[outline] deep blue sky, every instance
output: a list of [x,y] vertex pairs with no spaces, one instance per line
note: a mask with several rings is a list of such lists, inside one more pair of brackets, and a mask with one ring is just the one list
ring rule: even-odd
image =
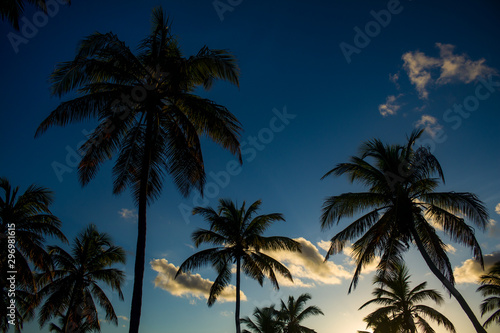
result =
[[[360,189],[342,178],[319,180],[328,170],[356,153],[361,142],[376,137],[388,142],[403,142],[407,134],[420,124],[429,128],[424,137],[442,164],[446,178],[445,190],[474,192],[485,202],[493,221],[487,231],[476,233],[485,253],[498,260],[500,231],[494,223],[500,219],[494,208],[500,203],[499,107],[500,86],[489,89],[479,79],[484,77],[500,84],[499,5],[494,1],[402,1],[398,4],[392,1],[242,1],[220,18],[211,1],[76,1],[70,6],[63,6],[15,51],[8,37],[23,34],[0,22],[0,146],[0,173],[23,190],[30,184],[37,183],[56,191],[53,212],[63,220],[63,230],[70,239],[90,222],[112,235],[116,243],[124,247],[129,255],[125,270],[129,279],[124,289],[125,302],[113,297],[117,315],[129,318],[137,224],[134,218],[124,218],[118,213],[135,208],[128,192],[116,198],[111,193],[110,161],[87,187],[82,189],[77,180],[75,168],[66,162],[68,151],[74,151],[95,124],[90,122],[51,129],[40,138],[34,139],[36,127],[64,98],[50,97],[48,78],[56,63],[73,59],[78,42],[93,32],[114,32],[133,49],[149,31],[151,9],[160,4],[173,21],[172,27],[186,56],[196,53],[203,45],[230,50],[237,57],[241,73],[239,88],[222,83],[201,94],[229,108],[243,124],[242,142],[247,142],[241,173],[231,177],[227,185],[213,185],[214,194],[202,204],[216,206],[219,197],[248,202],[263,199],[262,213],[281,212],[287,220],[270,228],[269,233],[304,239],[322,255],[321,242],[330,239],[340,227],[322,232],[318,223],[324,197]],[[303,286],[283,286],[277,296],[268,283],[262,288],[254,281],[244,278],[242,288],[248,300],[242,303],[242,315],[250,315],[254,307],[306,292],[312,293],[314,303],[323,309],[325,315],[305,322],[319,333],[333,331],[354,332],[365,327],[361,319],[374,308],[356,311],[371,295],[371,274],[367,274],[353,294],[346,295],[352,269],[348,256],[340,255],[333,258],[325,276],[321,268],[288,259],[297,271],[303,270],[310,278],[298,277]],[[205,299],[190,295],[176,296],[153,283],[158,274],[149,264],[146,268],[141,327],[143,332],[229,332],[233,330],[234,302],[219,303],[208,309]],[[195,194],[183,199],[167,178],[162,196],[148,211],[147,262],[164,259],[177,267],[192,253],[190,235],[194,228],[206,225],[199,217],[184,218],[180,208],[197,206]],[[348,44],[355,47],[356,27],[363,31],[374,19],[371,11],[379,13],[389,7],[394,11],[385,27],[373,32],[369,42],[346,60],[340,46]],[[221,173],[234,158],[210,142],[203,142],[207,173]],[[460,277],[474,272],[469,250],[443,238],[455,248],[449,256]],[[415,284],[428,280],[431,287],[442,290],[418,256],[411,252],[407,257]],[[457,326],[459,332],[471,332],[472,328],[453,299],[440,308]],[[480,296],[475,294],[476,284],[460,280],[458,287],[477,312]],[[126,332],[127,318],[120,318],[118,328],[104,323],[102,332]],[[67,165],[71,170],[58,178],[53,169],[54,162]],[[463,116],[453,110],[453,106],[478,101],[478,105],[469,104]],[[285,111],[290,115],[287,125],[272,119]],[[197,272],[205,279],[214,280],[213,270],[208,268]],[[30,7],[25,13],[26,20],[32,23],[36,11]],[[249,136],[259,138],[260,133],[259,150],[251,146]],[[31,323],[26,332],[38,332],[38,327]],[[496,326],[488,332],[500,332]]]

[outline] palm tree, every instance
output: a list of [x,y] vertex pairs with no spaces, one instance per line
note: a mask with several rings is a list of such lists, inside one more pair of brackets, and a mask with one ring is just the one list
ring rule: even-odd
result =
[[[25,3],[29,3],[29,4],[34,6],[41,10],[45,13],[47,13],[47,7],[46,0],[3,0],[0,4],[0,13],[2,20],[8,20],[11,25],[17,30],[19,30],[19,20],[23,15],[24,11]],[[71,0],[63,0],[70,5]]]
[[374,278],[373,283],[379,285],[371,294],[376,297],[362,305],[359,310],[371,304],[376,304],[384,306],[367,315],[364,320],[367,324],[367,328],[374,328],[376,332],[390,332],[413,333],[419,332],[426,333],[435,333],[425,318],[426,317],[435,321],[440,325],[442,325],[449,331],[455,333],[455,329],[452,323],[442,314],[431,307],[419,303],[423,301],[430,300],[439,305],[443,303],[443,298],[438,291],[430,289],[425,289],[428,282],[424,282],[411,289],[409,272],[406,266],[397,264],[390,272],[380,272]]
[[296,301],[293,296],[289,296],[287,303],[281,300],[281,308],[279,312],[279,318],[283,321],[284,325],[283,333],[314,333],[315,331],[309,328],[300,325],[300,322],[310,316],[315,315],[325,315],[317,306],[309,306],[304,309],[305,303],[312,298],[310,295],[306,293],[299,296]]
[[242,333],[278,333],[283,331],[283,323],[279,320],[278,316],[278,312],[274,307],[274,305],[268,307],[260,308],[256,307],[254,310],[253,315],[255,317],[255,321],[252,321],[249,317],[241,318],[240,322],[246,325],[248,329],[243,329]]
[[483,325],[486,328],[493,323],[500,325],[500,262],[498,262],[489,270],[488,274],[482,275],[480,279],[481,286],[476,290],[479,292],[485,297],[488,296],[492,296],[487,298],[481,303],[480,308],[482,316],[488,312],[495,311],[486,321]]
[[121,247],[113,245],[111,238],[105,233],[100,233],[94,225],[90,225],[75,237],[70,254],[58,246],[49,246],[49,251],[55,265],[54,270],[39,274],[37,281],[41,287],[40,295],[44,302],[40,309],[38,321],[41,327],[54,317],[59,317],[61,326],[51,325],[50,329],[54,331],[71,332],[77,329],[84,331],[100,331],[100,326],[96,304],[96,301],[105,312],[107,320],[117,324],[117,318],[112,303],[99,284],[103,283],[118,293],[119,298],[123,300],[121,287],[125,280],[124,272],[111,266],[117,263],[125,263],[126,256],[124,251]]
[[262,286],[265,276],[269,279],[276,289],[279,289],[276,272],[293,281],[289,270],[279,262],[271,257],[261,252],[263,250],[277,250],[300,251],[300,244],[290,238],[277,236],[267,237],[262,236],[263,232],[275,221],[284,221],[282,214],[276,213],[254,216],[262,203],[259,199],[246,209],[245,203],[238,209],[231,200],[220,199],[217,212],[212,208],[197,207],[193,208],[193,214],[201,214],[210,224],[210,230],[199,229],[192,233],[192,239],[196,247],[204,243],[216,245],[217,247],[204,250],[194,254],[183,262],[179,268],[176,277],[181,273],[189,271],[211,263],[216,270],[218,274],[211,288],[207,304],[212,306],[220,294],[230,281],[232,264],[236,264],[236,310],[235,314],[236,332],[240,333],[240,273],[242,268],[245,274],[258,281]]
[[95,176],[103,162],[118,154],[113,170],[114,185],[113,192],[118,195],[131,186],[133,196],[138,207],[138,232],[131,311],[130,332],[137,333],[140,321],[146,240],[146,207],[160,196],[165,173],[172,176],[175,184],[183,195],[187,196],[193,187],[202,193],[205,182],[205,173],[200,142],[200,137],[205,136],[241,158],[239,139],[240,123],[225,107],[195,94],[199,85],[208,90],[216,79],[221,79],[237,85],[239,72],[235,58],[225,50],[211,50],[204,45],[196,55],[187,58],[183,57],[176,39],[171,33],[168,21],[161,8],[155,8],[152,17],[152,32],[139,44],[139,54],[135,55],[114,33],[94,33],[81,42],[74,60],[58,64],[51,77],[52,94],[60,96],[75,91],[80,96],[62,103],[39,125],[35,136],[40,135],[50,127],[56,125],[63,126],[69,123],[95,118],[101,121],[80,149],[83,157],[78,167],[79,180],[84,186]]
[[0,329],[6,331],[9,326],[7,319],[7,307],[10,303],[8,276],[14,270],[16,290],[16,327],[22,327],[23,318],[27,319],[31,318],[33,309],[36,304],[36,286],[32,269],[49,269],[51,264],[50,258],[44,247],[46,236],[53,236],[64,242],[68,241],[60,229],[61,221],[52,214],[49,207],[53,201],[53,192],[46,188],[30,184],[23,194],[19,194],[19,187],[14,188],[6,178],[0,177],[0,247],[5,255],[0,256],[0,269],[2,273],[0,279],[1,290],[0,305]]
[[[357,266],[349,290],[355,288],[363,267],[379,256],[382,256],[378,268],[383,270],[400,261],[404,252],[414,243],[430,269],[457,300],[473,324],[477,332],[485,332],[465,300],[455,287],[452,267],[446,253],[446,246],[437,234],[433,224],[438,226],[454,241],[471,248],[475,259],[483,264],[481,248],[475,237],[475,230],[466,223],[463,217],[468,218],[483,231],[488,222],[488,215],[485,207],[476,195],[470,193],[448,192],[435,192],[440,179],[444,182],[442,169],[434,155],[425,147],[413,148],[415,142],[424,131],[414,131],[410,136],[406,145],[386,145],[376,138],[361,145],[361,155],[351,157],[350,163],[340,163],[322,177],[346,174],[351,182],[358,182],[368,188],[367,192],[355,193],[346,193],[336,196],[328,197],[324,203],[321,224],[323,229],[330,227],[344,218],[351,218],[358,214],[362,215],[331,239],[331,245],[325,260],[331,255],[341,252],[349,240],[356,240],[353,246],[353,253]],[[374,163],[368,162],[369,157]]]

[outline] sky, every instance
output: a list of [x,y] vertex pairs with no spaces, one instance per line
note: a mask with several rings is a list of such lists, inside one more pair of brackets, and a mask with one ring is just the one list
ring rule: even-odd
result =
[[[178,1],[76,0],[69,6],[55,0],[47,17],[29,6],[17,32],[0,21],[0,174],[23,191],[32,183],[50,188],[56,195],[51,211],[63,221],[62,230],[70,240],[91,222],[127,251],[127,265],[119,266],[127,275],[123,301],[107,289],[119,317],[118,326],[102,322],[102,333],[128,332],[137,228],[137,210],[128,192],[116,197],[112,194],[111,161],[107,162],[93,181],[82,189],[77,179],[78,147],[95,125],[94,121],[49,129],[42,137],[33,138],[37,126],[59,103],[72,97],[50,97],[48,78],[57,63],[73,59],[78,42],[94,32],[113,32],[133,50],[148,33],[151,10],[160,4],[172,20],[172,28],[186,57],[204,47],[229,50],[236,56],[241,71],[239,88],[219,81],[210,91],[199,93],[225,106],[241,121],[244,130],[241,137],[243,164],[238,167],[234,156],[209,141],[202,141],[207,178],[204,199],[194,192],[185,199],[178,193],[170,179],[166,179],[162,196],[149,209],[141,333],[234,332],[234,295],[229,288],[210,309],[206,304],[207,292],[216,275],[210,266],[175,281],[171,278],[181,263],[195,251],[189,235],[197,228],[208,226],[201,217],[189,214],[194,206],[217,206],[219,197],[249,204],[261,198],[261,214],[282,213],[287,221],[274,223],[264,235],[285,235],[302,243],[303,254],[274,254],[291,270],[295,284],[282,281],[280,290],[274,290],[268,281],[262,287],[255,281],[243,276],[241,314],[250,317],[254,308],[276,304],[290,295],[311,294],[310,304],[318,305],[326,315],[309,318],[303,324],[321,333],[336,332],[352,333],[365,328],[362,319],[376,307],[358,308],[371,298],[373,266],[367,268],[354,292],[347,294],[354,267],[348,250],[323,263],[329,240],[350,221],[342,220],[339,225],[323,231],[320,227],[321,207],[326,197],[363,189],[341,177],[320,178],[337,164],[356,154],[361,143],[375,137],[389,143],[402,143],[415,127],[427,129],[419,144],[429,146],[442,165],[446,181],[439,190],[476,193],[491,214],[487,230],[476,232],[487,267],[500,259],[500,156],[499,152],[500,58],[499,2],[493,1],[346,1],[256,1],[234,0]],[[481,298],[475,291],[481,270],[468,249],[444,237],[459,289],[477,315]],[[446,303],[437,308],[454,323],[459,333],[468,333],[474,330],[456,301],[450,298],[415,250],[405,254],[414,285],[425,281],[444,295]],[[24,332],[40,332],[35,322],[26,325]],[[489,328],[490,333],[500,332],[499,326]],[[446,332],[434,323],[436,333]]]

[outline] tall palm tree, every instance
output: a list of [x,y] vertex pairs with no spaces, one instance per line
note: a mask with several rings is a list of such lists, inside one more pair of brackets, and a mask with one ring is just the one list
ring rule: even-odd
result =
[[90,225],[77,235],[72,245],[71,254],[58,246],[49,246],[49,251],[55,265],[54,270],[39,274],[37,281],[41,285],[40,296],[45,300],[39,311],[39,323],[41,327],[54,317],[59,317],[61,326],[51,325],[51,331],[71,332],[78,328],[84,331],[100,331],[100,326],[96,303],[105,311],[106,319],[116,324],[118,323],[112,303],[102,288],[102,284],[109,286],[113,291],[117,291],[119,298],[123,300],[121,287],[125,280],[124,272],[111,266],[117,263],[125,263],[126,255],[122,248],[114,245],[110,237],[105,233],[100,233],[94,225]]
[[[46,13],[47,13],[47,7],[46,0],[3,0],[0,4],[0,13],[2,20],[6,20],[17,30],[19,30],[19,19],[23,16],[25,4],[27,3],[31,5],[36,7]],[[70,5],[71,0],[63,0]]]
[[486,321],[483,325],[486,328],[494,323],[500,326],[500,262],[497,262],[489,271],[487,274],[481,276],[480,279],[481,286],[476,290],[479,292],[485,297],[488,296],[492,296],[487,298],[481,303],[480,308],[482,316],[488,312],[495,311]]
[[161,8],[155,8],[152,14],[152,32],[139,45],[139,52],[136,56],[114,33],[94,33],[81,42],[74,60],[58,64],[51,77],[52,94],[60,96],[75,91],[80,96],[62,103],[38,126],[36,137],[55,125],[63,126],[69,123],[98,118],[100,122],[80,149],[83,157],[78,167],[79,181],[85,186],[96,174],[103,163],[117,154],[113,172],[114,183],[113,192],[117,194],[130,187],[138,209],[138,232],[131,311],[130,332],[137,333],[139,328],[142,299],[142,289],[145,261],[146,233],[146,207],[160,196],[165,173],[172,176],[175,184],[183,195],[187,196],[193,187],[203,193],[205,175],[200,138],[206,136],[241,159],[239,139],[240,123],[225,107],[195,94],[199,85],[208,90],[216,79],[221,79],[237,85],[239,72],[235,58],[225,50],[211,50],[204,45],[196,55],[186,58],[182,55],[176,38],[172,36],[168,21]]
[[485,207],[476,195],[470,193],[448,192],[436,192],[440,179],[444,182],[442,169],[434,155],[425,147],[414,149],[415,142],[424,131],[414,131],[410,136],[406,145],[386,145],[376,138],[361,145],[360,156],[351,156],[350,163],[340,163],[322,177],[333,175],[338,176],[346,174],[351,182],[358,182],[367,187],[367,191],[358,193],[346,193],[336,196],[328,197],[324,202],[321,223],[323,229],[339,223],[342,218],[351,218],[356,215],[361,214],[343,230],[335,235],[331,240],[331,246],[325,258],[341,252],[349,240],[354,240],[353,253],[357,265],[349,291],[356,286],[363,267],[380,255],[379,269],[384,270],[399,261],[412,244],[416,245],[429,268],[457,300],[473,324],[477,332],[486,332],[465,300],[455,287],[452,267],[446,253],[446,246],[436,232],[434,225],[438,226],[454,241],[471,248],[475,259],[483,264],[481,248],[475,237],[474,229],[465,222],[466,217],[483,231],[488,222],[488,215]]
[[52,214],[49,207],[53,201],[53,192],[46,188],[30,184],[23,194],[19,194],[19,187],[13,188],[8,179],[0,176],[0,247],[4,253],[0,257],[0,269],[2,273],[0,279],[1,290],[0,305],[0,329],[7,330],[9,326],[7,319],[7,307],[10,303],[8,277],[11,271],[15,271],[16,291],[16,315],[17,327],[22,327],[23,318],[29,319],[32,315],[33,308],[36,304],[36,286],[32,268],[49,269],[51,264],[50,258],[44,247],[47,236],[53,236],[64,242],[68,241],[60,229],[61,221]]
[[278,316],[278,312],[274,307],[274,305],[268,307],[260,308],[256,307],[254,310],[253,315],[255,317],[255,321],[252,321],[249,317],[241,318],[240,322],[246,325],[248,329],[243,329],[242,333],[278,333],[283,331],[283,322],[279,320]]
[[374,328],[376,332],[389,332],[414,333],[418,332],[425,333],[435,333],[425,318],[431,319],[439,324],[444,326],[448,331],[455,333],[455,329],[452,323],[442,314],[431,307],[418,303],[428,300],[432,301],[439,305],[443,303],[443,298],[438,291],[430,289],[426,289],[427,282],[422,283],[411,289],[409,278],[411,277],[406,266],[397,264],[393,271],[377,274],[374,278],[373,284],[379,285],[371,294],[376,297],[362,305],[360,309],[372,304],[382,305],[382,307],[369,314],[364,320],[367,324],[367,328]]
[[281,308],[279,311],[279,318],[283,321],[284,325],[283,333],[314,333],[315,331],[300,324],[303,320],[310,316],[315,315],[325,315],[317,306],[309,306],[304,309],[305,303],[312,298],[310,295],[306,293],[299,296],[296,301],[293,296],[289,296],[287,303],[281,300]]
[[229,283],[231,275],[232,263],[236,264],[236,309],[235,314],[236,332],[240,333],[240,273],[242,268],[245,274],[258,281],[262,286],[265,276],[269,279],[275,288],[279,289],[276,272],[293,281],[289,270],[277,260],[261,252],[263,250],[277,250],[300,251],[300,244],[290,238],[278,236],[266,237],[262,236],[263,232],[275,221],[284,221],[282,214],[276,213],[255,216],[261,204],[260,200],[256,201],[246,209],[245,203],[238,209],[231,200],[220,199],[217,212],[212,208],[197,207],[193,208],[193,214],[201,214],[210,224],[210,230],[199,229],[192,233],[192,240],[198,248],[203,242],[215,245],[218,247],[203,250],[191,256],[182,263],[176,275],[210,264],[215,268],[218,274],[211,288],[207,305],[212,306],[222,291]]

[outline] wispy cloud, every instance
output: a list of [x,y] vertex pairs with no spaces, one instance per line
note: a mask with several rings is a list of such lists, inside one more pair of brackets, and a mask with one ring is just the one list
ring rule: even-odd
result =
[[[324,257],[319,251],[317,247],[309,241],[302,237],[294,239],[301,244],[302,249],[302,253],[285,251],[267,251],[266,253],[282,263],[289,269],[294,279],[294,283],[279,277],[279,283],[284,286],[305,287],[313,287],[317,283],[330,285],[341,284],[343,279],[349,279],[353,276],[348,270],[341,265],[336,264],[330,260],[325,262]],[[327,248],[325,242],[320,242],[322,250]]]
[[231,311],[222,311],[221,310],[220,315],[226,317],[232,316],[235,314]]
[[421,116],[421,118],[416,122],[415,126],[416,128],[423,127],[428,134],[432,137],[436,137],[438,133],[443,129],[442,125],[440,125],[438,121],[435,117],[425,114]]
[[479,277],[487,272],[496,262],[500,261],[500,252],[494,252],[491,254],[486,254],[483,256],[484,262],[484,271],[479,262],[472,259],[469,259],[463,262],[461,266],[455,267],[454,272],[456,283],[462,284],[467,283],[478,283]]
[[381,115],[385,117],[389,115],[393,115],[397,114],[397,111],[401,108],[401,104],[399,104],[396,100],[402,96],[402,94],[397,95],[399,96],[392,95],[388,96],[384,104],[379,104],[378,109]]
[[122,319],[126,321],[129,321],[129,318],[128,317],[119,315],[118,317],[117,315],[117,318]]
[[475,81],[481,76],[485,76],[491,74],[495,74],[496,70],[490,67],[485,64],[485,59],[471,60],[467,54],[454,54],[455,45],[436,43],[436,46],[439,50],[439,57],[428,56],[422,52],[418,51],[411,51],[403,54],[402,58],[404,62],[403,66],[408,76],[410,81],[415,87],[419,94],[419,98],[427,99],[429,94],[429,87],[442,85],[459,82],[464,83],[469,83]]
[[446,244],[446,249],[445,247],[446,252],[447,252],[451,254],[455,254],[456,252],[457,251],[455,247],[450,244]]
[[493,237],[499,237],[500,235],[500,226],[498,225],[496,220],[492,219],[490,219],[488,224],[487,226],[488,236]]
[[127,219],[135,219],[138,217],[136,211],[134,210],[130,210],[126,208],[122,208],[118,213],[122,218]]
[[500,214],[500,203],[498,203],[495,208],[495,212],[498,214]]
[[[179,268],[165,259],[155,259],[150,262],[151,268],[159,273],[154,280],[155,286],[163,289],[173,295],[179,297],[193,297],[199,299],[208,299],[213,282],[208,279],[203,278],[200,274],[182,273],[175,280],[174,278]],[[234,285],[228,285],[217,299],[218,302],[235,302],[236,290]],[[240,292],[241,301],[246,301],[247,299],[246,295],[242,292]]]

